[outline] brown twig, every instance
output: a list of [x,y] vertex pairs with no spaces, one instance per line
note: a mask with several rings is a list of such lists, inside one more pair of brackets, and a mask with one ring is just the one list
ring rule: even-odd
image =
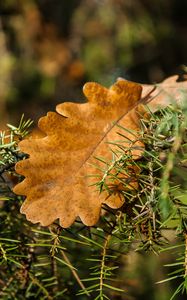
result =
[[65,261],[68,265],[73,275],[78,283],[82,290],[84,290],[88,297],[89,296],[90,296],[89,292],[86,289],[86,288],[82,282],[78,274],[72,265],[69,259],[63,250],[60,251],[60,252],[62,255]]
[[101,264],[100,279],[100,286],[99,288],[100,292],[100,296],[102,300],[103,298],[103,287],[104,275],[105,261],[106,255],[108,244],[110,240],[111,236],[111,234],[109,234],[106,239],[103,247],[102,257]]
[[[51,250],[50,250],[52,258],[52,262],[53,262],[54,254],[55,256],[56,247],[59,243],[59,236],[62,230],[62,226],[61,228],[58,224],[52,224],[54,225],[49,227],[49,229],[51,233],[54,237],[54,241]],[[72,273],[74,277],[78,283],[82,290],[84,290],[88,297],[89,296],[90,296],[89,292],[86,289],[86,288],[82,282],[78,274],[72,265],[69,259],[63,250],[60,250],[60,254],[61,253],[63,257],[65,262],[66,262]],[[53,226],[54,226],[56,230],[56,233],[53,232]],[[56,268],[56,266],[54,265],[52,266]],[[55,270],[54,270],[55,272],[57,271]]]

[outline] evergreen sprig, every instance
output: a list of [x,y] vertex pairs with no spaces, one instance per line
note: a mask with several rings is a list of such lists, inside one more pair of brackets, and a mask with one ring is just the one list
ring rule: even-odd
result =
[[[128,299],[128,291],[131,287],[129,278],[122,276],[125,258],[133,252],[139,253],[152,252],[160,256],[163,252],[173,256],[176,261],[165,264],[171,270],[168,277],[159,282],[177,281],[178,285],[170,299],[174,299],[180,293],[186,293],[187,287],[187,180],[186,172],[187,160],[187,120],[186,107],[177,107],[171,106],[153,113],[149,112],[149,119],[142,119],[142,129],[139,138],[145,146],[142,157],[134,161],[131,152],[134,147],[133,143],[130,150],[124,147],[125,130],[119,137],[119,142],[115,142],[115,149],[111,161],[106,161],[104,157],[95,159],[103,162],[103,178],[95,184],[100,192],[107,191],[109,197],[114,194],[124,200],[124,204],[119,210],[113,210],[104,205],[101,218],[97,225],[89,228],[83,225],[77,220],[74,226],[68,229],[61,228],[58,223],[54,223],[48,228],[43,228],[38,225],[32,225],[20,214],[19,210],[23,197],[14,195],[11,190],[12,185],[22,179],[15,172],[14,167],[16,162],[27,157],[24,153],[19,153],[18,142],[26,136],[31,125],[31,120],[25,121],[23,117],[17,127],[8,124],[8,131],[1,132],[0,139],[0,201],[0,296],[1,300],[18,299],[79,299],[83,300],[90,299]],[[132,294],[136,295],[136,288]],[[170,236],[172,232],[172,240]]]

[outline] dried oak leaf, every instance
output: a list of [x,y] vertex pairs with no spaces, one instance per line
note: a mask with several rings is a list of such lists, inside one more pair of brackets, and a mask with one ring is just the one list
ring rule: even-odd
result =
[[[17,173],[24,175],[25,179],[14,188],[14,193],[27,196],[21,208],[21,212],[26,214],[27,219],[35,223],[39,222],[44,226],[50,225],[53,221],[59,218],[62,227],[67,227],[71,225],[78,216],[83,223],[89,226],[95,225],[99,218],[102,202],[113,208],[118,208],[122,206],[124,200],[116,194],[111,196],[105,191],[100,194],[98,188],[93,184],[102,179],[103,173],[99,168],[106,168],[106,165],[100,160],[96,160],[96,157],[104,157],[107,161],[112,161],[112,151],[116,146],[106,142],[119,140],[118,132],[126,136],[123,141],[126,146],[131,150],[133,159],[138,159],[141,155],[141,149],[142,143],[138,141],[137,136],[134,132],[138,132],[139,126],[139,115],[135,109],[141,98],[142,87],[138,84],[122,80],[118,80],[115,84],[108,89],[96,83],[89,83],[85,84],[83,91],[89,102],[83,104],[71,103],[65,103],[58,105],[55,112],[50,112],[39,120],[39,127],[47,136],[37,139],[28,139],[20,142],[19,146],[21,151],[29,154],[29,158],[19,162],[16,166]],[[133,133],[129,131],[125,131],[118,125],[134,131]],[[137,183],[132,180],[131,186],[136,188]],[[124,176],[128,177],[127,173]]]
[[[184,75],[183,80],[184,81],[178,81],[179,78],[178,75],[174,75],[167,78],[163,81],[159,83],[154,85],[152,84],[141,84],[142,88],[143,88],[142,93],[142,98],[145,98],[144,104],[147,104],[152,112],[154,112],[160,108],[166,107],[170,104],[175,104],[176,102],[181,105],[183,101],[186,101],[187,87],[187,76]],[[118,80],[126,80],[123,78],[119,77]]]
[[143,87],[142,96],[143,97],[150,93],[151,90],[155,87],[154,91],[150,94],[149,104],[149,108],[154,112],[155,111],[160,107],[165,107],[169,104],[176,103],[174,102],[181,103],[184,101],[184,94],[186,99],[187,87],[187,80],[181,81],[177,81],[178,79],[178,75],[174,75],[172,76],[167,78],[162,82],[158,84],[154,85],[149,85],[143,84],[142,87]]

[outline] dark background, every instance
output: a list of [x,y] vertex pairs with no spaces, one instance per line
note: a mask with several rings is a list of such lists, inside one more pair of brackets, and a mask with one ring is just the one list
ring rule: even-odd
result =
[[161,81],[168,76],[174,74],[180,74],[184,72],[187,59],[187,43],[186,39],[187,29],[186,13],[187,9],[187,0],[131,0],[127,1],[119,0],[29,0],[0,0],[0,82],[1,126],[7,121],[12,122],[17,121],[22,113],[36,120],[49,110],[54,110],[57,103],[65,101],[81,101],[85,98],[82,93],[82,86],[87,81],[96,81],[104,85],[109,86],[120,76],[139,82],[153,83]]

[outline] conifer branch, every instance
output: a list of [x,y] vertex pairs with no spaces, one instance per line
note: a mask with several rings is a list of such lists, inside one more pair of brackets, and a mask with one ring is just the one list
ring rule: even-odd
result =
[[187,232],[185,232],[185,260],[184,264],[185,272],[184,276],[186,279],[187,275]]
[[107,250],[109,241],[110,241],[111,235],[112,234],[108,234],[106,238],[103,246],[102,257],[101,261],[100,278],[99,290],[100,292],[100,298],[101,300],[105,299],[103,297],[103,287],[104,281],[105,269],[104,271],[105,267],[105,262]]
[[68,265],[74,277],[81,288],[85,293],[86,294],[88,295],[86,296],[90,296],[90,295],[86,288],[82,282],[78,274],[75,269],[72,265],[69,259],[63,250],[60,251],[60,252],[62,255],[65,261]]
[[[187,238],[185,223],[187,212],[183,192],[183,186],[179,184],[187,179],[179,172],[175,175],[176,168],[184,171],[186,160],[186,124],[183,120],[184,116],[183,111],[168,108],[152,115],[150,122],[145,120],[141,140],[145,145],[144,155],[134,163],[129,152],[124,151],[124,147],[119,146],[120,151],[113,155],[113,160],[105,162],[102,181],[97,186],[107,188],[107,181],[112,184],[108,186],[109,194],[115,191],[115,187],[119,174],[132,174],[128,169],[129,163],[141,170],[136,177],[139,182],[139,188],[126,190],[123,178],[119,178],[118,182],[123,183],[120,187],[120,195],[124,201],[124,206],[117,211],[106,208],[97,226],[90,227],[82,226],[77,221],[74,227],[64,231],[56,222],[48,229],[41,230],[39,225],[31,226],[19,212],[20,202],[23,198],[12,195],[9,176],[10,172],[17,176],[14,171],[14,164],[27,156],[18,152],[17,139],[18,127],[10,126],[11,133],[8,142],[2,134],[0,141],[1,169],[1,183],[0,199],[4,199],[0,213],[1,221],[0,226],[1,234],[0,241],[1,277],[0,282],[1,296],[3,300],[10,296],[15,298],[22,292],[25,298],[31,299],[35,294],[39,298],[51,299],[65,296],[69,300],[69,291],[73,292],[67,269],[69,267],[73,280],[77,281],[82,290],[78,295],[92,296],[99,300],[109,297],[104,294],[104,289],[108,289],[110,298],[110,288],[117,293],[123,291],[104,282],[109,281],[113,270],[116,270],[116,258],[123,254],[128,254],[130,248],[142,251],[151,251],[158,254],[160,250],[167,250],[167,246],[161,230],[165,228],[173,232],[177,228],[176,234],[179,240],[182,239],[182,247],[186,249],[182,259],[169,265],[179,269],[163,282],[173,279],[185,279],[187,275]],[[77,249],[83,249],[79,259],[83,261],[82,270],[86,274],[84,279],[80,279],[78,272],[73,266],[77,258],[74,254]],[[83,281],[93,282],[95,279],[97,283],[85,288]],[[185,286],[184,280],[177,290],[176,294],[183,291]],[[163,191],[167,194],[168,200],[164,202],[161,196]],[[168,214],[166,219],[162,219],[162,210],[166,210]],[[174,249],[180,245],[175,245],[168,248],[168,254]],[[69,259],[66,249],[72,258],[72,263]],[[167,209],[169,201],[171,205],[171,210]],[[111,246],[115,245],[114,249],[109,249],[109,242]],[[110,265],[105,266],[110,257]],[[59,267],[58,262],[62,263],[64,267]],[[114,255],[107,255],[113,250]],[[24,136],[26,128],[21,131]],[[84,264],[86,258],[88,265]],[[185,237],[185,248],[183,241]],[[89,275],[87,269],[91,270]],[[166,184],[167,189],[163,189]],[[18,236],[17,241],[14,236]]]

